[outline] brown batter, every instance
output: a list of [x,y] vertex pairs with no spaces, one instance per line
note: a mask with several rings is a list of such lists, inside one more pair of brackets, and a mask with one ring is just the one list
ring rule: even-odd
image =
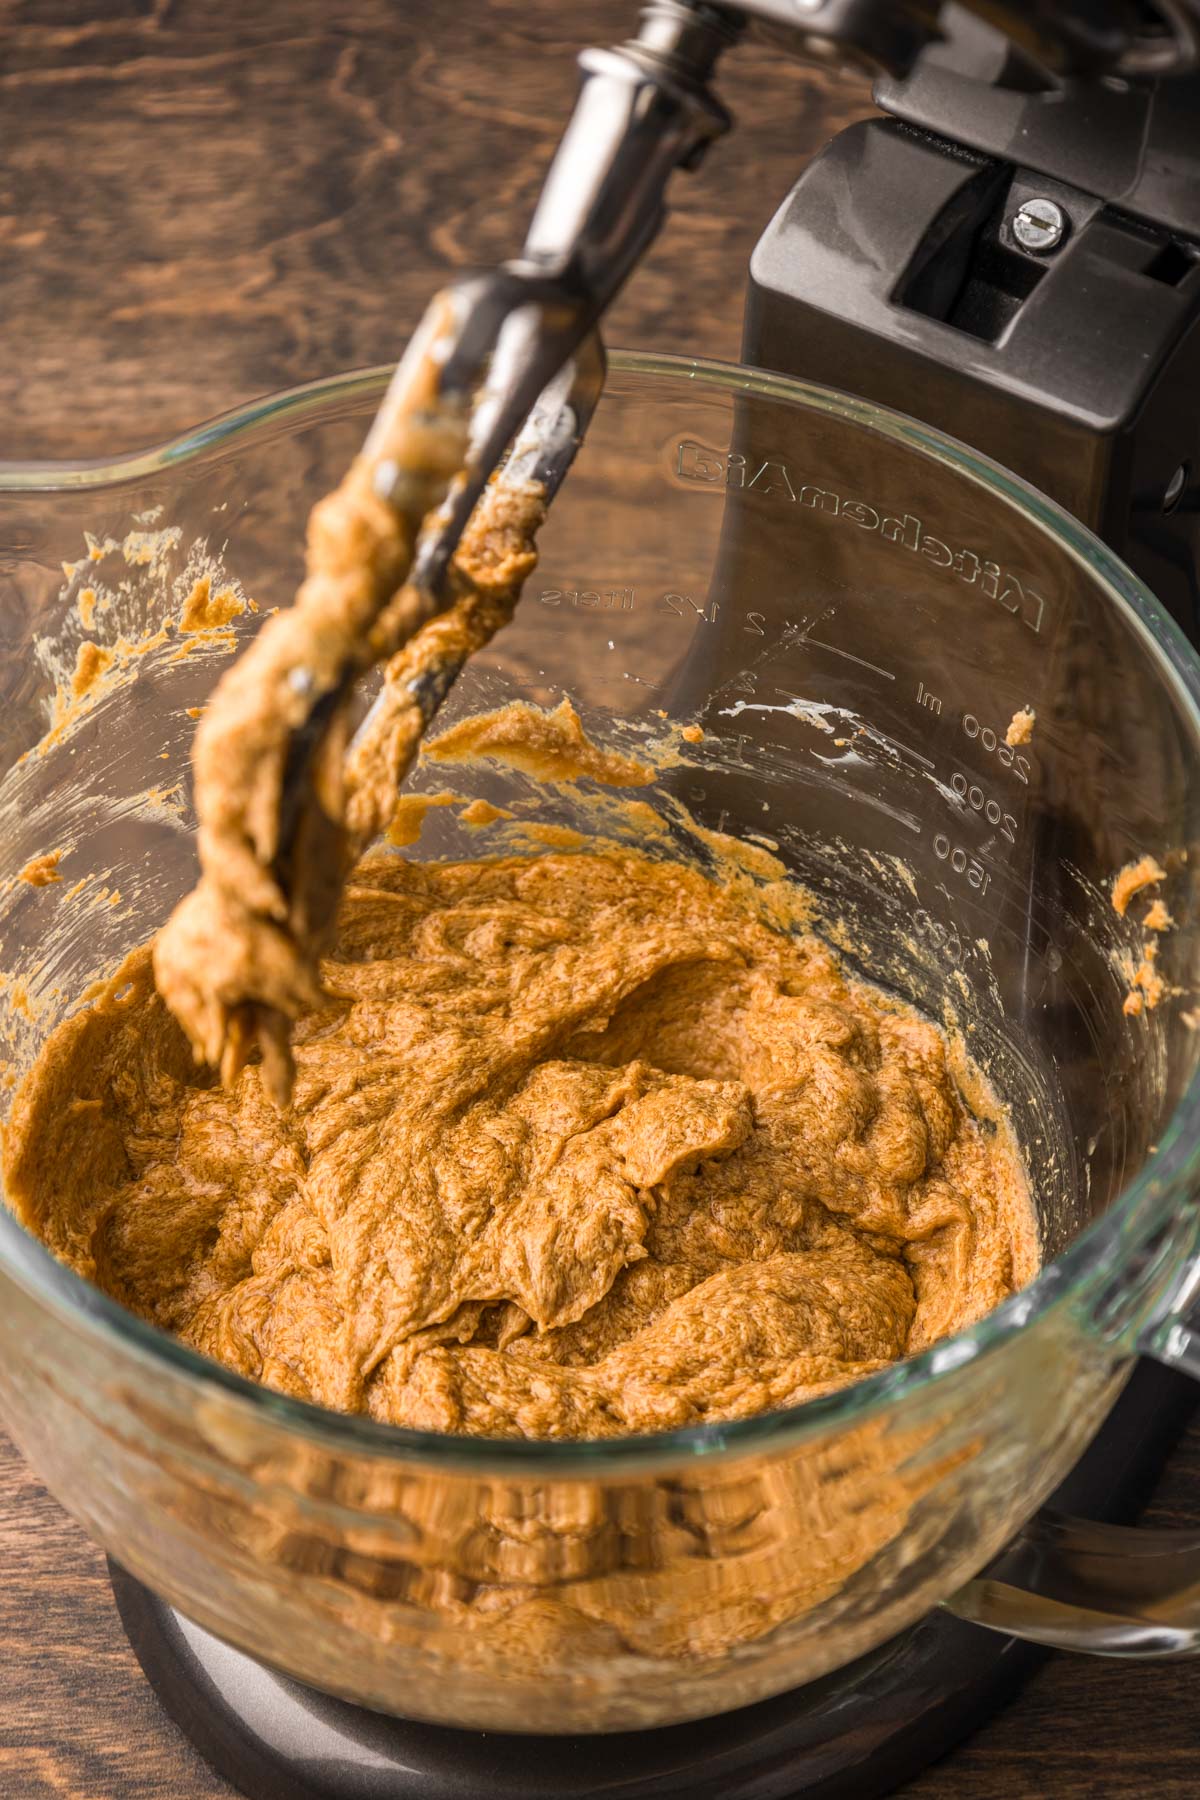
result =
[[1147,888],[1166,880],[1166,872],[1152,856],[1145,855],[1122,868],[1114,879],[1112,889],[1112,906],[1119,916],[1124,916],[1132,899]]
[[60,883],[63,878],[58,868],[63,852],[59,849],[48,853],[35,857],[20,870],[17,879],[35,887],[43,887]]
[[294,1099],[280,1110],[253,1062],[224,1090],[195,1066],[187,1041],[153,986],[149,949],[136,953],[93,1005],[55,1031],[17,1099],[6,1143],[7,1190],[20,1217],[66,1261],[130,1307],[251,1378],[333,1407],[435,1430],[529,1437],[606,1436],[750,1414],[835,1388],[976,1320],[1033,1273],[1035,1241],[1024,1176],[1006,1127],[969,1115],[948,1069],[946,1044],[934,1026],[844,976],[823,944],[774,931],[698,872],[629,855],[552,855],[439,867],[376,854],[355,869],[341,909],[335,949],[320,971],[327,995],[299,1011]]
[[[196,735],[193,755],[201,880],[168,922],[154,951],[158,984],[201,1058],[219,1067],[228,1083],[257,1050],[273,1095],[286,1103],[291,1085],[290,1023],[319,998],[318,962],[330,939],[342,883],[362,850],[387,824],[425,722],[419,698],[422,681],[445,690],[460,664],[508,621],[535,557],[534,542],[544,511],[542,488],[493,480],[477,505],[437,595],[407,580],[421,523],[441,502],[467,455],[467,420],[462,401],[442,395],[440,372],[453,337],[457,302],[446,293],[435,300],[398,370],[366,444],[337,488],[314,507],[308,521],[305,577],[292,606],[269,619],[215,690]],[[357,676],[387,663],[383,705],[347,755],[350,695]]]
[[[231,1080],[257,1046],[272,1094],[286,1103],[291,1083],[290,1027],[303,1008],[319,1001],[319,956],[326,949],[344,879],[363,849],[386,828],[399,803],[399,788],[419,748],[425,718],[415,694],[422,680],[441,680],[510,620],[524,581],[537,560],[533,542],[545,512],[541,488],[491,486],[475,512],[451,565],[449,607],[410,636],[425,599],[408,586],[393,594],[371,632],[363,618],[388,593],[408,547],[400,519],[373,497],[366,470],[356,465],[340,490],[320,503],[310,522],[309,574],[294,607],[270,620],[219,684],[196,733],[193,755],[202,878],[161,932],[153,954],[158,985],[200,1056]],[[326,730],[314,755],[293,843],[283,857],[280,808],[290,744],[312,701],[354,657],[365,669],[394,643],[379,704],[347,755],[344,704]]]
[[[65,1260],[130,1307],[251,1378],[327,1406],[443,1431],[531,1437],[601,1437],[750,1414],[838,1387],[977,1319],[1033,1272],[1035,1238],[1020,1163],[1006,1130],[968,1114],[934,1026],[845,980],[825,947],[772,929],[696,871],[625,855],[559,855],[443,867],[358,856],[392,823],[424,726],[461,664],[509,620],[534,559],[544,493],[496,480],[478,505],[449,569],[446,607],[408,580],[417,529],[466,454],[465,418],[436,403],[443,306],[398,376],[385,427],[309,521],[307,577],[292,608],[269,620],[206,707],[194,749],[201,883],[88,1009],[54,1033],[18,1096],[4,1147],[8,1192],[17,1214]],[[548,780],[646,786],[653,771],[590,743],[568,700],[550,714],[520,705],[459,723],[430,748],[443,761],[491,755]],[[384,661],[387,678],[366,727],[348,748],[348,696],[354,677]],[[182,628],[220,628],[241,603],[202,584]],[[57,880],[46,858],[25,879]]]
[[1031,742],[1036,721],[1036,714],[1034,709],[1026,707],[1015,712],[1007,728],[1005,735],[1005,744],[1010,747],[1017,747]]

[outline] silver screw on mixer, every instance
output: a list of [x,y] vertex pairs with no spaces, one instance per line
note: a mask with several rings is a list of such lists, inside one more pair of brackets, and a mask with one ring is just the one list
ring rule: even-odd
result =
[[1013,235],[1021,246],[1030,252],[1044,254],[1056,249],[1062,241],[1066,230],[1066,218],[1061,208],[1053,201],[1043,196],[1025,201],[1010,221]]

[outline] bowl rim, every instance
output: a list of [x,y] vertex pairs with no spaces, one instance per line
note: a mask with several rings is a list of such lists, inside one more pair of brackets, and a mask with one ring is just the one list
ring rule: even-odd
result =
[[[597,1440],[510,1440],[428,1432],[339,1413],[253,1383],[138,1317],[62,1264],[0,1204],[0,1270],[66,1321],[80,1322],[150,1367],[165,1367],[205,1394],[242,1406],[265,1427],[290,1432],[331,1452],[429,1465],[466,1475],[611,1476],[699,1456],[732,1456],[787,1449],[886,1412],[958,1371],[992,1358],[1029,1326],[1063,1307],[1075,1307],[1086,1331],[1085,1295],[1118,1266],[1122,1248],[1137,1246],[1171,1208],[1200,1188],[1200,1070],[1177,1102],[1154,1156],[1135,1176],[1119,1200],[1013,1296],[968,1329],[833,1394],[747,1418]],[[703,357],[617,350],[609,352],[609,377],[660,378],[730,394],[748,392],[858,424],[945,465],[1013,506],[1085,568],[1129,619],[1200,737],[1200,658],[1146,586],[1089,530],[1041,492],[964,444],[901,414],[817,384]],[[176,472],[255,435],[295,425],[351,401],[377,399],[391,376],[390,364],[320,378],[252,400],[156,446],[124,455],[78,461],[0,462],[0,495],[73,492],[113,488]],[[1113,1362],[1133,1353],[1127,1341],[1110,1349]]]

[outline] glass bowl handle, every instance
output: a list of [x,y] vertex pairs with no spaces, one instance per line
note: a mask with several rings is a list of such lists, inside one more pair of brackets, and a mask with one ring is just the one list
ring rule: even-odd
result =
[[1200,1531],[1154,1530],[1097,1523],[1045,1510],[1036,1515],[997,1560],[942,1604],[957,1617],[1011,1636],[1057,1648],[1125,1658],[1152,1659],[1200,1653]]
[[[942,1603],[956,1617],[1017,1638],[1063,1649],[1122,1658],[1151,1659],[1200,1654],[1200,1530],[1158,1530],[1088,1521],[1043,1508],[993,1563]],[[1176,1312],[1143,1335],[1141,1351],[1200,1380],[1200,1316],[1194,1310],[1189,1318]],[[1200,1265],[1192,1265],[1188,1285],[1194,1293]]]

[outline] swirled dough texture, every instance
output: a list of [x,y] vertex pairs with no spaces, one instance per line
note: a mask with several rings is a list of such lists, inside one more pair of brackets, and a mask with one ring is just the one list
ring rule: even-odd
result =
[[1035,1236],[1020,1162],[1005,1126],[967,1111],[935,1026],[846,976],[821,941],[777,932],[698,871],[623,854],[592,853],[425,866],[380,853],[359,864],[343,901],[334,953],[321,967],[327,998],[300,1015],[293,1102],[277,1109],[253,1063],[227,1092],[196,1067],[181,1031],[154,990],[148,949],[135,954],[92,1005],[55,1031],[19,1095],[6,1143],[7,1188],[20,1217],[66,1261],[129,1307],[245,1375],[293,1395],[408,1426],[513,1437],[602,1437],[756,1414],[845,1384],[978,1319],[1033,1272]]

